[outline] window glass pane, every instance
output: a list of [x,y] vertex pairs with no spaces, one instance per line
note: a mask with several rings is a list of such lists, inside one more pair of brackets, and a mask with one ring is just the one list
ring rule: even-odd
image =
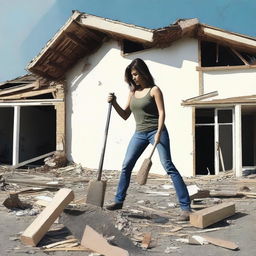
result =
[[196,124],[205,124],[214,123],[214,109],[212,108],[203,108],[201,109],[196,109]]
[[232,123],[232,110],[230,109],[226,110],[218,110],[218,123]]

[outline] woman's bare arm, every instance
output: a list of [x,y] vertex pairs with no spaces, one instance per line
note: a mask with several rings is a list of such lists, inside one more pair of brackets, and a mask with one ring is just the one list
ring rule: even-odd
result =
[[128,98],[126,106],[125,105],[124,109],[118,104],[116,100],[116,95],[115,97],[114,93],[110,93],[108,98],[108,102],[112,102],[112,104],[116,111],[120,116],[121,117],[125,120],[127,120],[129,117],[131,113],[130,107],[130,103],[132,95],[132,92],[130,92]]
[[165,118],[165,111],[163,95],[159,87],[156,86],[152,88],[151,93],[151,97],[152,95],[155,99],[155,100],[157,107],[159,115],[158,125],[158,129],[156,134],[155,137],[155,143],[159,143],[162,130],[164,126]]

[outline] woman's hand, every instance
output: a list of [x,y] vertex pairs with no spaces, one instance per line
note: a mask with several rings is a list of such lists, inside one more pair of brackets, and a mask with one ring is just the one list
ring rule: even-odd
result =
[[160,142],[161,132],[157,132],[154,137],[154,143],[157,144]]
[[116,103],[116,97],[114,93],[109,93],[108,99],[108,103],[112,103],[112,105],[115,101]]

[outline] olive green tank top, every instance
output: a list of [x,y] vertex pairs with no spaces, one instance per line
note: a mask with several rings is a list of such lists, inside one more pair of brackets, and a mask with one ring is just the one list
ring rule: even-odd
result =
[[137,98],[133,95],[131,99],[130,106],[130,108],[134,116],[136,124],[136,131],[149,131],[154,130],[158,128],[158,122],[159,116],[157,106],[154,98],[150,94],[151,88],[145,96],[141,98]]

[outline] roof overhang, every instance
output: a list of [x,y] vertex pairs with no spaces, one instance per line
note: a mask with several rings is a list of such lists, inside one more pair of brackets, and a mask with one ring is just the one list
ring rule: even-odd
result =
[[65,24],[45,46],[41,51],[27,66],[27,70],[41,77],[54,81],[64,79],[67,71],[80,59],[96,52],[106,40],[112,39],[120,41],[125,39],[140,43],[146,48],[168,47],[175,41],[186,36],[199,38],[207,40],[216,41],[233,47],[239,49],[245,49],[251,51],[256,52],[256,39],[247,37],[229,32],[205,25],[199,23],[198,19],[182,19],[177,21],[169,26],[158,29],[149,29],[104,18],[75,11]]
[[210,41],[214,41],[218,43],[232,47],[238,50],[246,51],[256,53],[256,39],[252,37],[245,36],[240,34],[237,34],[222,30],[218,28],[213,27],[206,25],[201,24],[201,25],[198,31],[198,35],[201,39],[205,39]]
[[256,95],[250,95],[234,97],[224,98],[213,98],[219,95],[217,91],[213,91],[215,92],[212,92],[201,95],[188,99],[184,100],[182,103],[183,106],[200,106],[202,107],[207,106],[226,105],[246,104],[256,104]]
[[86,14],[81,14],[81,15],[78,22],[82,25],[91,29],[107,33],[108,34],[114,34],[123,38],[129,38],[138,41],[152,43],[153,41],[154,30],[141,27],[108,19]]

